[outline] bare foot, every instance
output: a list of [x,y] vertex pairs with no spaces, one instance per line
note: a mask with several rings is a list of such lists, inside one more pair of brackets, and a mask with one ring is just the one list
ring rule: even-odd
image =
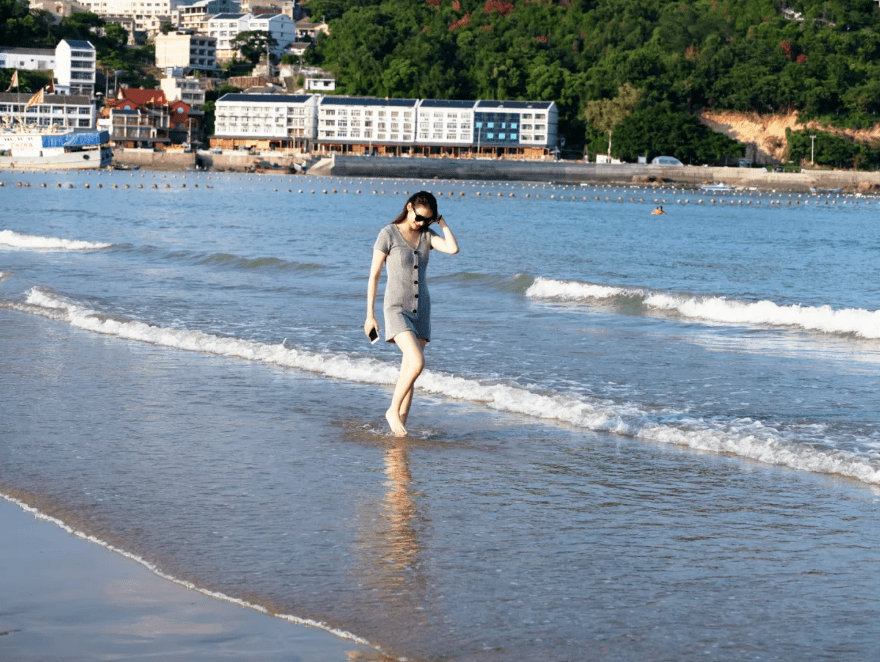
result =
[[385,416],[395,436],[400,437],[404,437],[408,436],[407,431],[400,419],[398,413],[393,411],[390,407],[386,412]]

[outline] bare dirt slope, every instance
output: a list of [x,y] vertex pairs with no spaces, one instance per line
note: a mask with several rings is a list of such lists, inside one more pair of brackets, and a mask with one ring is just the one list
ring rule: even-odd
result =
[[699,116],[701,121],[715,131],[721,132],[742,143],[750,144],[755,147],[747,152],[747,156],[760,163],[783,162],[786,158],[787,143],[785,133],[786,127],[795,131],[809,129],[820,130],[866,142],[880,141],[880,124],[866,130],[836,129],[822,126],[818,123],[813,121],[801,123],[797,113],[768,115],[727,111],[713,112],[704,110]]

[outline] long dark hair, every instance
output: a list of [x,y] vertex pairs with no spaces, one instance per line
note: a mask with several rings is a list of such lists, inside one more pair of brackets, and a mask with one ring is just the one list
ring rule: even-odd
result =
[[[414,209],[416,206],[427,207],[431,210],[433,218],[437,218],[438,214],[436,197],[431,193],[426,191],[419,191],[411,196],[404,206],[402,211],[396,219],[391,223],[398,224],[407,219],[408,213],[408,207],[411,203]],[[421,227],[421,231],[427,231],[430,224],[426,223]]]

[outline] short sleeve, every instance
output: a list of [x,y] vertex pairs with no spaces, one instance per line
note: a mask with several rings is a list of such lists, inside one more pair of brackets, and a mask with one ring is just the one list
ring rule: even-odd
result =
[[429,227],[427,232],[428,232],[430,236],[428,237],[429,241],[428,243],[429,245],[429,249],[433,249],[433,247],[431,241],[431,236],[442,237],[442,235],[434,230],[432,227]]
[[392,244],[392,240],[390,230],[392,226],[385,226],[380,232],[374,245],[374,249],[388,255],[390,252]]

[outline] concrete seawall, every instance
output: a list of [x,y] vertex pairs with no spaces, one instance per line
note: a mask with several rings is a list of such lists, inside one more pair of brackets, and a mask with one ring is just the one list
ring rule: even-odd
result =
[[[462,159],[409,157],[374,157],[334,155],[316,162],[307,172],[317,176],[484,180],[627,185],[657,182],[697,188],[704,183],[721,182],[738,187],[805,192],[811,188],[852,190],[861,185],[880,186],[880,172],[824,170],[808,170],[798,173],[776,173],[757,168],[678,166],[661,166],[638,164],[595,164],[572,161],[512,161],[493,159]],[[308,166],[312,156],[301,154],[232,152],[169,152],[116,148],[113,162],[147,169],[181,171],[195,167],[210,170],[249,171],[256,169],[275,169],[290,171],[295,164]]]
[[404,178],[526,181],[577,184],[627,184],[664,181],[680,185],[698,187],[703,183],[720,182],[739,187],[753,187],[764,190],[808,191],[812,187],[823,189],[852,189],[863,183],[880,186],[880,172],[813,170],[796,173],[778,173],[756,168],[677,166],[661,166],[638,164],[594,164],[570,161],[537,162],[472,159],[411,158],[345,156],[335,155],[317,174],[336,176],[354,176]]
[[274,168],[282,170],[292,169],[295,164],[301,165],[309,160],[302,154],[290,154],[285,152],[252,154],[246,151],[226,151],[219,153],[202,150],[195,152],[169,151],[155,151],[148,149],[114,148],[114,163],[126,166],[137,166],[143,169],[152,170],[183,171],[189,168],[230,171],[249,171]]

